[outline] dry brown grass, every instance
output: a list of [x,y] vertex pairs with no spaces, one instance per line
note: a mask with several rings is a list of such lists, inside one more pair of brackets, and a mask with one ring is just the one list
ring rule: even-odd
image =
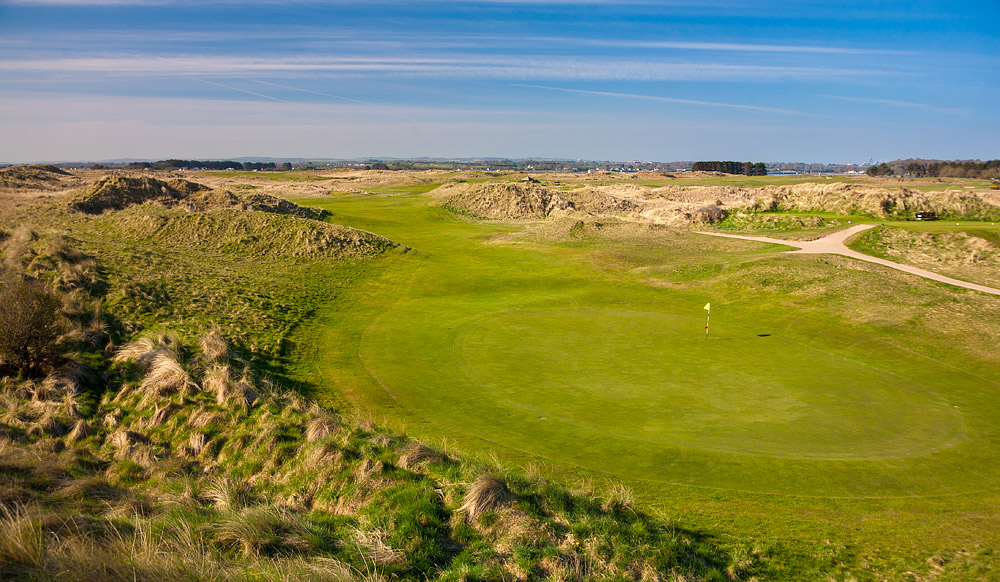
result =
[[163,407],[157,405],[153,414],[148,420],[146,424],[149,428],[157,427],[165,424],[170,417],[183,407],[173,403],[169,403]]
[[73,428],[66,437],[67,443],[75,443],[85,439],[93,433],[89,425],[85,420],[81,419],[76,422]]
[[202,357],[207,361],[211,362],[223,360],[229,355],[229,345],[218,330],[213,328],[202,335],[199,339],[199,343]]
[[485,474],[478,477],[469,488],[458,511],[464,513],[472,520],[485,513],[494,511],[513,502],[514,498],[508,489],[504,481],[494,476]]
[[193,412],[187,420],[187,425],[194,429],[203,429],[207,427],[214,426],[224,421],[227,417],[224,413],[216,411],[211,411],[202,406]]
[[422,443],[413,443],[403,448],[403,453],[399,459],[398,464],[401,468],[408,469],[414,469],[424,464],[431,463],[438,463],[444,461],[446,457],[443,453]]
[[403,565],[407,563],[405,556],[401,551],[392,547],[388,541],[389,533],[379,528],[367,529],[355,528],[351,532],[351,539],[356,546],[363,549],[368,558],[384,565]]
[[323,414],[312,419],[308,424],[305,433],[306,441],[311,443],[319,441],[327,438],[338,430],[340,426],[337,420],[325,414]]
[[193,432],[190,436],[188,442],[188,446],[192,454],[195,456],[199,455],[204,450],[207,440],[205,433]]
[[635,496],[633,491],[621,482],[610,482],[605,492],[605,501],[602,507],[605,511],[634,511],[634,506]]
[[212,481],[202,492],[201,496],[211,503],[219,511],[238,510],[249,506],[254,497],[252,488],[248,482],[241,480],[225,478],[220,478]]
[[5,565],[27,568],[37,568],[43,564],[46,552],[46,539],[39,520],[30,510],[22,506],[9,507],[0,504],[0,566]]
[[145,393],[144,402],[185,391],[190,388],[195,386],[179,361],[168,352],[164,351],[158,353],[154,356],[139,388]]
[[179,360],[180,354],[180,342],[176,334],[161,332],[143,336],[121,347],[114,356],[113,361],[118,362],[123,362],[135,360],[141,368],[148,369],[161,354],[166,354],[175,360]]

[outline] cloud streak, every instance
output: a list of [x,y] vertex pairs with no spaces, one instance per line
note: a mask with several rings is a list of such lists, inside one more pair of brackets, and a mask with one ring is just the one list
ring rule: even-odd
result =
[[304,73],[355,75],[396,75],[413,77],[524,80],[621,80],[650,81],[682,80],[701,81],[800,79],[822,79],[854,77],[889,73],[864,69],[856,69],[686,62],[677,63],[634,59],[557,57],[538,56],[516,57],[497,55],[468,58],[392,58],[363,56],[339,58],[269,58],[187,55],[183,56],[113,56],[76,58],[0,60],[0,73],[91,73],[207,76]]
[[827,95],[821,95],[821,97],[838,100],[861,103],[867,103],[917,109],[941,113],[954,114],[965,114],[970,113],[970,110],[962,108],[950,108],[935,106],[927,104],[887,99],[871,98],[847,96]]
[[796,110],[780,108],[775,108],[751,105],[708,101],[638,94],[589,90],[573,89],[538,85],[520,84],[515,84],[515,86],[578,94],[633,99],[691,105],[732,109],[779,114],[803,116],[813,116],[811,114]]

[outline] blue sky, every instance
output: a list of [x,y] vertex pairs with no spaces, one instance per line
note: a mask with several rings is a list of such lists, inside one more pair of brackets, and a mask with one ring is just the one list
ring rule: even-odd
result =
[[205,0],[0,0],[0,161],[15,162],[125,158],[223,158],[249,156],[333,158],[382,157],[545,157],[626,160],[723,159],[846,163],[912,157],[956,159],[1000,158],[1000,2],[827,2],[705,1],[500,1],[236,2]]

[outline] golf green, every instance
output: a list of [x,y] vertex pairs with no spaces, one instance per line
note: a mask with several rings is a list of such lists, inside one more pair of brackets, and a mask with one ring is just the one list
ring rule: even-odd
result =
[[[927,388],[906,383],[893,374],[806,346],[794,346],[770,336],[761,337],[742,329],[728,338],[706,338],[700,332],[703,322],[694,318],[658,313],[583,310],[560,312],[520,312],[473,321],[456,336],[455,357],[469,379],[456,388],[482,396],[495,415],[514,410],[540,414],[551,422],[569,424],[585,431],[689,448],[801,458],[870,458],[922,454],[957,441],[961,434],[961,416]],[[739,359],[768,363],[763,366],[744,366],[735,361]],[[628,423],[607,422],[624,416],[631,419]]]

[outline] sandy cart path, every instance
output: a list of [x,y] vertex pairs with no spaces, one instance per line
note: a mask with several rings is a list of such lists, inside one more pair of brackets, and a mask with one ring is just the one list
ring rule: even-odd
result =
[[802,254],[836,254],[881,265],[933,280],[960,287],[1000,296],[1000,289],[990,287],[959,280],[926,270],[863,254],[845,247],[844,241],[855,234],[877,226],[873,224],[859,224],[812,241],[800,241],[706,232],[699,231],[700,234],[778,244],[795,247],[797,250],[787,252]]

